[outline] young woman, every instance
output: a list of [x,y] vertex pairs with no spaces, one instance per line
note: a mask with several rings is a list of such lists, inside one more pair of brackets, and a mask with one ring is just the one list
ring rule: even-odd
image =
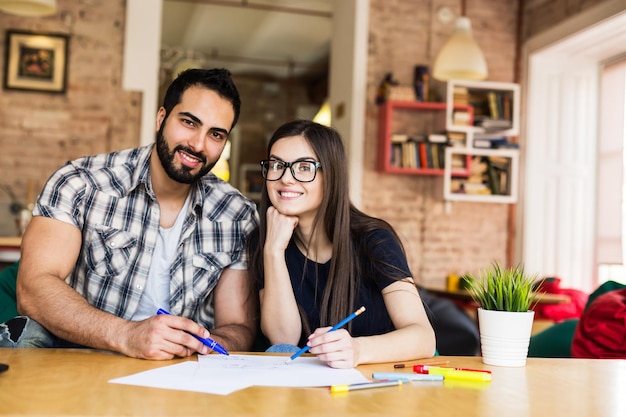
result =
[[[310,121],[298,120],[280,126],[268,143],[268,159],[261,162],[265,182],[260,205],[261,219],[258,231],[251,240],[250,269],[260,285],[261,315],[261,329],[271,344],[310,345],[309,351],[333,368],[347,368],[366,363],[399,361],[430,357],[435,353],[435,336],[410,272],[401,243],[390,225],[384,221],[368,216],[355,208],[349,200],[347,160],[341,137],[335,130]],[[328,332],[329,328],[362,306],[366,308],[365,312],[337,331]]]

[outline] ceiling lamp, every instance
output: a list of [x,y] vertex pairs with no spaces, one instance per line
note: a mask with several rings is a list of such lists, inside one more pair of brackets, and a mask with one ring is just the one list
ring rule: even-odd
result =
[[313,119],[314,122],[324,125],[331,128],[331,111],[330,104],[327,98],[323,103],[319,110],[316,114]]
[[443,47],[436,58],[433,69],[433,77],[438,80],[445,81],[452,79],[481,80],[485,79],[488,73],[487,66],[484,56],[480,48],[473,38],[471,28],[471,22],[464,14],[465,7],[463,3],[462,8],[462,16],[457,18],[455,30],[451,37]]
[[31,17],[52,15],[57,12],[57,7],[56,0],[0,0],[0,11],[11,14]]

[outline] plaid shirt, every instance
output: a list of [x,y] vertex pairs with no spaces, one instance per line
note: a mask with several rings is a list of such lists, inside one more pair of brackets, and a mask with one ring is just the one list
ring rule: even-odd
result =
[[[150,181],[150,157],[153,145],[134,149],[82,158],[69,162],[54,173],[48,181],[39,197],[33,214],[56,219],[74,225],[82,231],[82,246],[75,268],[66,281],[93,306],[123,318],[130,319],[136,310],[147,281],[152,255],[158,236],[160,209]],[[210,329],[214,327],[213,291],[224,268],[247,269],[246,245],[248,234],[258,225],[258,215],[254,203],[244,197],[233,187],[212,174],[207,174],[192,189],[192,199],[182,229],[175,258],[170,267],[170,310],[173,314],[187,317]]]

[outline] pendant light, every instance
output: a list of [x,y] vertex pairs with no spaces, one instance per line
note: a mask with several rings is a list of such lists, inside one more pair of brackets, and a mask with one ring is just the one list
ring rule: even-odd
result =
[[53,15],[57,12],[57,7],[56,0],[0,0],[0,11],[11,14],[30,17]]
[[433,69],[433,77],[438,80],[445,81],[452,79],[479,80],[486,79],[488,74],[486,62],[482,52],[472,35],[470,19],[465,16],[465,0],[463,0],[461,16],[457,17],[456,26],[454,32],[450,38],[440,51],[435,61]]

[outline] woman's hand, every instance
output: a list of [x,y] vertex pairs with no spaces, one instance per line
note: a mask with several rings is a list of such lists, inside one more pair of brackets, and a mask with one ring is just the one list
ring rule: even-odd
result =
[[279,251],[284,252],[298,223],[298,218],[294,216],[288,216],[281,214],[275,207],[271,206],[267,209],[266,215],[267,225],[266,239],[265,248],[274,251]]
[[337,368],[354,368],[359,364],[358,360],[360,347],[358,338],[353,338],[346,329],[341,329],[330,332],[331,327],[317,328],[314,333],[309,336],[307,344],[310,346],[309,352],[316,355],[321,360],[327,363],[330,367]]

